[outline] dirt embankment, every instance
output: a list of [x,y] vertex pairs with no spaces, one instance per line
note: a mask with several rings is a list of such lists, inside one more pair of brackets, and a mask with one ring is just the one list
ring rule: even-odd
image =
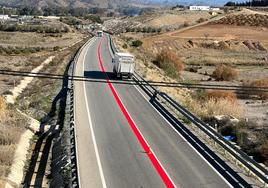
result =
[[[0,87],[1,91],[0,104],[0,187],[4,186],[7,181],[12,186],[16,180],[19,185],[23,174],[20,173],[25,169],[23,167],[26,161],[25,154],[29,151],[23,151],[18,149],[18,144],[22,142],[23,147],[27,149],[30,135],[30,131],[26,132],[29,128],[29,120],[15,109],[18,108],[35,118],[39,120],[49,112],[52,101],[60,87],[61,80],[56,81],[51,79],[27,79],[22,82],[22,77],[9,76],[5,75],[0,75]],[[23,33],[17,32],[13,33],[5,32],[0,32],[0,69],[21,72],[29,72],[33,70],[36,72],[42,71],[43,72],[58,74],[63,74],[66,65],[80,44],[76,43],[87,36],[78,32],[72,33],[51,34],[29,33]],[[4,100],[3,95],[14,95],[15,105],[6,104]],[[15,153],[17,157],[13,160]],[[33,50],[37,47],[40,50]],[[14,166],[15,161],[18,165]],[[53,55],[56,58],[52,59]],[[18,89],[13,90],[14,87]]]

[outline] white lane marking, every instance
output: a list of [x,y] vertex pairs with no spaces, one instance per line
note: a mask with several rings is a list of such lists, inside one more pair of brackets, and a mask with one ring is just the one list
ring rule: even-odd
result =
[[[86,95],[87,97],[86,86],[85,81],[83,81],[84,90],[86,106],[87,113],[90,127],[91,131],[91,134],[93,142],[95,153],[98,165],[100,175],[102,183],[102,187],[104,188],[108,188],[107,187],[103,171],[102,166],[99,155],[98,147],[97,146],[96,139],[94,133],[94,131],[91,118],[89,109],[88,105],[88,101]],[[86,52],[84,56],[83,63],[83,72],[85,69],[85,61],[88,50],[88,49],[91,44],[86,48]],[[95,42],[96,40],[97,39],[93,40]]]
[[162,117],[175,132],[190,146],[204,161],[212,168],[212,170],[216,172],[224,181],[229,187],[233,187],[217,170],[199,153],[182,135],[180,135],[182,134],[178,132],[171,124],[156,108],[149,102],[143,93],[139,89],[135,84],[134,86],[136,89],[143,97],[150,105],[158,114]]
[[[75,143],[76,155],[77,155],[76,160],[77,166],[78,182],[79,187],[81,184],[81,179],[79,174],[80,170],[79,165],[80,164],[79,161],[79,154],[78,150],[77,139],[76,140],[75,138]],[[79,55],[80,55],[84,48],[89,44],[91,44],[94,39],[95,38],[92,38],[84,44],[81,48],[81,51]],[[79,56],[78,58],[76,58],[73,69],[73,73],[76,74],[76,68],[78,61]],[[74,122],[76,119],[76,103],[74,98]],[[75,137],[76,138],[77,138],[76,126],[74,127],[75,129],[74,133]],[[75,89],[76,85],[75,83],[77,82],[73,81],[74,92],[75,94]]]

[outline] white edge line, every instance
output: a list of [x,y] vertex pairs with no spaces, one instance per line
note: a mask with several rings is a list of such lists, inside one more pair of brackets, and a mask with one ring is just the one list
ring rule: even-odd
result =
[[[112,83],[111,84],[115,92],[122,104],[129,116],[133,122],[135,126],[136,127],[140,134],[143,138],[146,143],[149,147],[150,148],[150,152],[152,152],[158,162],[168,177],[170,181],[171,181],[174,186],[175,187],[176,187],[175,183],[173,181],[170,176],[167,172],[163,165],[161,164],[160,160],[159,160],[149,144],[139,129],[135,122],[132,118],[130,114],[125,106],[122,101],[120,97],[117,92]],[[111,54],[111,50],[108,51],[110,51],[110,54],[113,58],[112,52]],[[110,47],[108,48],[110,49]]]
[[135,84],[134,86],[137,90],[150,105],[158,114],[162,117],[175,132],[182,138],[183,138],[184,141],[199,155],[213,170],[214,171],[226,182],[229,187],[233,187],[217,170],[199,153],[182,135],[180,135],[182,134],[178,132],[171,124],[156,108],[150,103],[149,102],[142,92],[139,89]]
[[[74,129],[75,143],[76,156],[76,160],[77,166],[76,165],[77,170],[78,182],[78,186],[81,187],[81,181],[79,173],[79,164],[77,142],[76,125],[74,125]],[[79,57],[75,57],[74,59],[74,63],[73,67],[72,76],[74,76],[76,69],[77,62]],[[79,49],[82,50],[77,53],[81,53],[83,49],[84,49],[87,44],[92,43],[90,42],[94,39],[92,38],[90,39]],[[73,107],[74,121],[74,123],[76,118],[75,107],[75,98],[73,101]],[[75,81],[73,81],[73,95],[75,92]]]
[[[92,138],[95,152],[96,157],[100,174],[101,179],[103,188],[107,188],[105,179],[104,177],[101,163],[97,146],[96,141],[92,124],[91,117],[89,111],[88,105],[86,105],[86,109],[87,109],[89,123],[91,131]],[[83,83],[84,88],[85,100],[86,104],[88,104],[88,101],[86,96],[86,92],[85,81]],[[77,142],[76,144],[77,162],[77,168],[79,172],[79,165],[78,160],[79,156],[77,148]],[[87,49],[89,48],[89,44],[90,44],[97,39],[95,38],[94,38],[85,45],[87,46],[83,46]],[[83,71],[84,69],[86,54],[88,53],[85,53],[83,61]],[[80,178],[80,177],[78,174],[79,179],[79,183],[81,183]],[[75,135],[77,138],[76,132]]]

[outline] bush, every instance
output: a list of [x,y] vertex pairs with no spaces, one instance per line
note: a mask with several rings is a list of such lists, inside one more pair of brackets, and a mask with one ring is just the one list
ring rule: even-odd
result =
[[84,16],[85,21],[86,20],[89,20],[93,22],[100,23],[102,24],[103,22],[103,20],[101,20],[100,16],[96,15],[88,15]]
[[262,143],[259,149],[261,154],[264,159],[266,165],[268,165],[268,141],[267,140],[263,143]]
[[201,23],[207,21],[207,19],[203,18],[201,18],[197,20],[197,23]]
[[133,43],[131,45],[134,47],[138,47],[142,46],[143,42],[139,40],[135,40],[131,42]]
[[189,27],[190,26],[189,22],[185,21],[183,25],[185,27]]
[[54,46],[53,49],[53,51],[57,51],[61,48],[58,46]]
[[229,135],[234,136],[236,136],[236,130],[234,126],[232,125],[227,125],[222,127],[219,129],[219,133],[220,131],[221,135],[226,136],[231,136]]
[[181,60],[176,54],[169,50],[162,50],[156,57],[154,64],[158,66],[158,67],[163,69],[168,75],[169,76],[173,78],[177,78],[179,76],[179,72],[183,70],[184,68],[184,64]]
[[235,79],[238,75],[238,71],[235,69],[229,66],[225,65],[219,65],[221,66],[217,66],[212,75],[212,77],[216,79],[218,81],[230,81]]
[[128,46],[125,42],[124,45],[122,46],[125,50],[126,48],[127,50]]
[[[243,85],[243,86],[248,87],[268,87],[268,76],[267,78],[255,80],[253,81],[244,82]],[[245,93],[250,95],[250,94],[259,96],[260,98],[264,100],[268,99],[268,92],[257,91],[259,90],[257,89],[253,90],[255,91],[244,91],[247,92]]]

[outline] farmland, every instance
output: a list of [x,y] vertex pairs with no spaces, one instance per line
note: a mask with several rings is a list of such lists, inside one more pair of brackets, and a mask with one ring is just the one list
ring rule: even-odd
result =
[[[10,169],[14,162],[13,159],[15,152],[19,144],[27,144],[31,139],[31,143],[34,144],[32,138],[25,139],[27,143],[21,143],[20,138],[27,131],[29,132],[30,122],[29,117],[41,120],[50,110],[51,103],[61,86],[61,80],[43,79],[39,80],[35,79],[26,84],[23,77],[16,76],[0,75],[0,134],[0,153],[0,187],[4,186],[10,173]],[[56,27],[61,27],[68,28],[69,32],[53,32],[51,33],[41,32],[0,31],[0,69],[3,70],[23,72],[29,72],[35,69],[44,72],[48,72],[58,74],[63,74],[66,66],[87,35],[82,32],[75,30],[57,20],[53,20],[49,23]],[[14,104],[7,104],[8,100],[7,96],[14,96],[15,94],[19,96],[13,100]],[[18,109],[30,116],[27,117],[18,112]],[[14,88],[18,88],[20,92],[14,92]],[[39,130],[36,126],[34,130]],[[24,158],[26,166],[27,161]]]

